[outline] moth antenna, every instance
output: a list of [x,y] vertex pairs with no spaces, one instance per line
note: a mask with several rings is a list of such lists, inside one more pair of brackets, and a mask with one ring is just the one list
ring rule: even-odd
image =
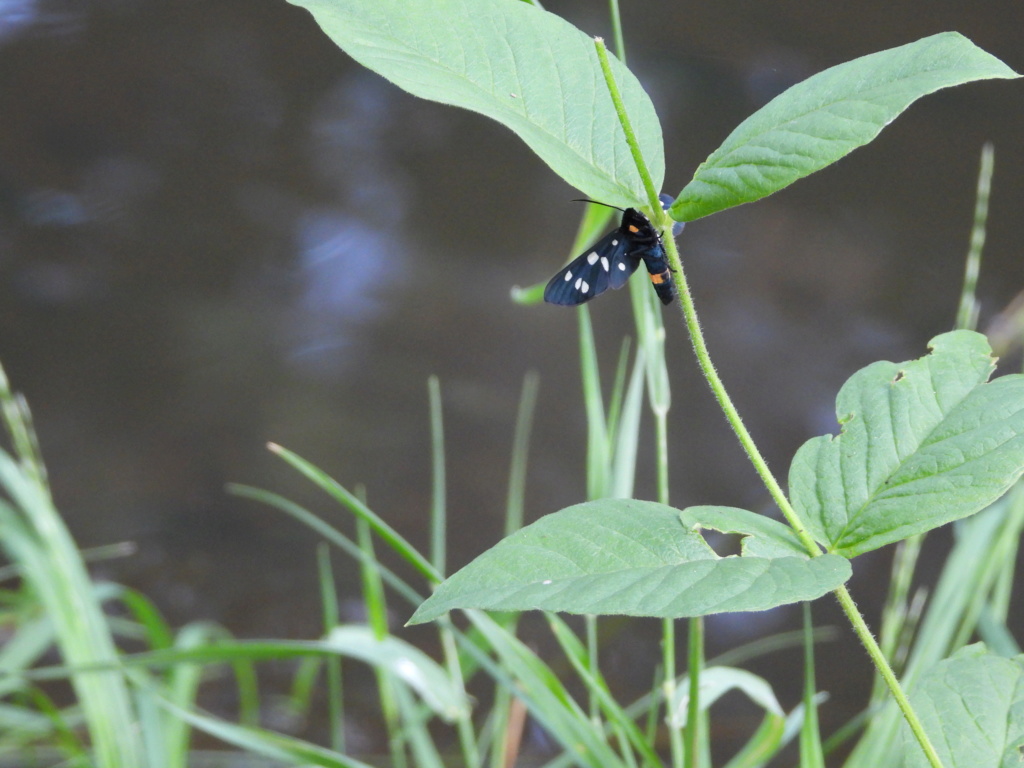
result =
[[620,208],[620,207],[588,199],[573,199],[570,201],[577,202],[591,203],[593,204],[600,205],[618,210],[624,213],[624,209]]

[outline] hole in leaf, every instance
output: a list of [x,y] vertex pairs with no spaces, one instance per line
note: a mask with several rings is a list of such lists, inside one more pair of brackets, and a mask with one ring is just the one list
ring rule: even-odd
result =
[[741,543],[743,536],[738,534],[724,533],[711,529],[702,529],[698,531],[707,544],[719,557],[738,556],[741,552]]

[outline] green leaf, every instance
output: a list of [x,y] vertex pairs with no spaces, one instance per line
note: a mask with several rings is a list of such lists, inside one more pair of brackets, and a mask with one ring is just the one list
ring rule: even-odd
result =
[[[1009,659],[990,654],[981,643],[962,649],[929,672],[911,694],[911,701],[945,768],[1001,768],[1020,765],[1024,741],[1024,655]],[[908,729],[904,725],[904,751],[907,768],[925,767],[929,764]]]
[[836,410],[842,434],[812,438],[795,455],[789,477],[791,500],[815,538],[836,554],[851,557],[973,514],[997,500],[1024,471],[1024,375],[1008,375],[985,384],[996,363],[984,336],[970,331],[954,331],[932,339],[930,355],[905,363],[877,362],[854,374],[840,390]]
[[260,728],[241,726],[194,709],[180,707],[167,698],[154,694],[154,699],[161,707],[198,730],[245,751],[273,759],[287,765],[318,766],[325,768],[371,768],[368,764],[300,739]]
[[581,765],[609,768],[625,768],[626,764],[609,741],[593,723],[570,693],[562,679],[532,650],[511,632],[486,614],[476,611],[468,611],[466,616],[483,639],[479,648],[469,647],[470,651],[498,682],[510,689],[524,703],[535,721],[544,724],[545,731],[558,741],[566,751],[579,756]]
[[782,747],[786,724],[786,718],[766,712],[761,724],[756,731],[741,749],[725,764],[724,768],[762,768]]
[[[593,199],[624,207],[646,204],[647,197],[605,84],[592,39],[559,17],[517,0],[475,0],[472,4],[455,0],[290,0],[308,9],[329,37],[358,62],[416,96],[472,110],[492,118],[512,129],[563,179]],[[656,188],[660,188],[664,175],[664,159],[661,129],[651,101],[633,74],[614,57],[612,69]]]
[[683,524],[690,528],[701,528],[742,535],[741,548],[742,555],[758,557],[796,557],[807,558],[808,554],[793,531],[786,525],[771,518],[738,508],[718,506],[693,506],[678,513]]
[[[605,499],[577,505],[546,517],[506,538],[441,584],[409,620],[411,624],[431,620],[454,608],[482,608],[494,610],[540,609],[578,613],[671,617],[695,616],[721,612],[764,610],[783,604],[813,599],[842,584],[851,575],[847,560],[829,555],[814,558],[792,550],[779,557],[739,556],[719,557],[695,528],[701,515],[651,502],[622,499]],[[754,513],[713,507],[715,522],[704,527],[730,527],[747,531]]]
[[[763,678],[748,671],[732,667],[718,666],[711,666],[700,671],[699,683],[700,695],[700,708],[703,712],[708,709],[722,696],[734,689],[742,692],[753,702],[769,713],[784,721],[785,714],[774,693],[772,686]],[[683,682],[679,684],[668,708],[668,723],[674,727],[685,727],[687,720],[689,697],[689,685],[688,678],[683,678]]]
[[556,615],[548,613],[547,618],[553,633],[569,662],[581,680],[591,701],[599,706],[609,727],[620,735],[619,739],[627,740],[645,765],[657,765],[661,762],[651,741],[636,722],[635,717],[630,715],[616,699],[587,649],[568,624]]
[[958,33],[946,32],[829,68],[788,89],[740,124],[697,170],[693,179],[681,192],[669,212],[675,220],[688,221],[765,197],[828,165],[875,138],[882,129],[919,98],[940,89],[980,79],[1020,77],[1017,73]]
[[385,670],[413,689],[434,712],[447,722],[452,722],[469,713],[469,703],[462,688],[453,682],[446,670],[419,649],[400,639],[390,635],[377,639],[368,625],[348,625],[333,628],[322,643],[326,646],[336,648],[338,653],[362,660],[381,670]]

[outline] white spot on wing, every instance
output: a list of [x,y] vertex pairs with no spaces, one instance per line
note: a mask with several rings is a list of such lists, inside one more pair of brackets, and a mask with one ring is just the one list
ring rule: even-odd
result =
[[607,258],[608,257],[601,257],[601,263],[603,268],[605,272],[608,272],[610,268],[609,262]]
[[612,242],[612,246],[617,246],[619,242],[617,239],[613,239]]
[[571,270],[567,270],[564,280],[567,282],[571,280],[572,278],[572,274]]
[[579,290],[582,283],[582,278],[577,278],[576,283],[575,281],[574,287],[578,290]]
[[592,265],[596,263],[599,257],[596,251],[592,251],[588,256],[587,260],[588,264]]
[[625,271],[626,267],[625,263],[623,262],[619,262],[618,267],[621,271]]
[[582,293],[587,293],[590,287],[588,283],[584,281],[583,281],[580,289]]

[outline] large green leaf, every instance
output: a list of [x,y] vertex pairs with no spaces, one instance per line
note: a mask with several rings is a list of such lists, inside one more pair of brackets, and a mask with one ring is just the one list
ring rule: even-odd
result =
[[801,447],[794,458],[789,477],[791,500],[815,537],[834,553],[851,557],[978,512],[999,497],[1024,471],[1024,375],[1008,375],[985,384],[996,365],[985,337],[971,331],[956,331],[933,338],[929,355],[907,363],[876,362],[853,375],[841,389],[835,410],[843,432],[811,439]]
[[[505,539],[445,581],[415,613],[409,623],[425,622],[456,608],[507,610],[541,609],[577,613],[670,617],[695,616],[721,612],[763,610],[787,603],[813,599],[841,585],[851,575],[848,560],[830,555],[812,558],[793,547],[783,525],[740,509],[701,507],[681,511],[657,503],[624,499],[608,499],[580,504],[545,517]],[[719,557],[699,534],[699,526],[748,533],[742,556]],[[750,551],[773,552],[773,556],[753,556]],[[749,543],[764,538],[759,546]]]
[[[945,768],[1006,768],[1020,765],[1024,741],[1024,657],[1006,658],[988,653],[981,643],[962,649],[929,672],[911,694],[911,701]],[[925,768],[930,764],[905,725],[904,748],[907,768]]]
[[[559,17],[517,0],[290,0],[308,9],[329,37],[356,60],[416,96],[476,111],[500,122],[514,131],[563,179],[593,199],[625,207],[646,204],[647,197],[611,101],[595,51],[594,40]],[[651,101],[633,74],[613,57],[612,70],[656,188],[660,188],[665,172],[661,129]]]
[[866,56],[832,67],[788,89],[739,125],[699,168],[670,209],[674,219],[688,221],[772,194],[799,179],[821,169],[875,138],[880,131],[916,100],[939,89],[981,79],[1020,77],[1014,71],[958,33],[949,32],[928,37],[913,43]]

